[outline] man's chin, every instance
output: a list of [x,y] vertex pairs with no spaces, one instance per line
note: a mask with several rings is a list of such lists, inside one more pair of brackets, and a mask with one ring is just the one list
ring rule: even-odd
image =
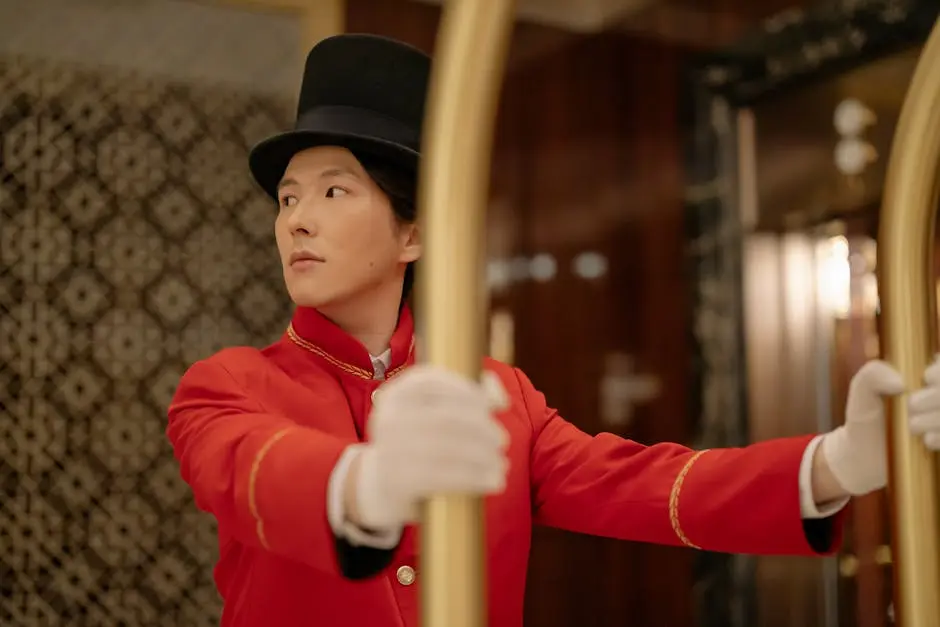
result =
[[333,299],[328,298],[321,294],[311,293],[308,291],[291,291],[291,298],[295,305],[302,307],[315,308],[320,308],[324,306],[328,306]]
[[327,308],[342,300],[342,294],[331,291],[323,290],[321,285],[319,288],[309,285],[304,285],[302,281],[298,284],[288,285],[288,291],[293,302],[297,306],[320,309]]

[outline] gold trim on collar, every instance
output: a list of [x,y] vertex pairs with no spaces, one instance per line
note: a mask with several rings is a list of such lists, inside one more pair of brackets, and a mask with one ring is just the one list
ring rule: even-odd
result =
[[297,345],[321,357],[338,368],[350,374],[366,380],[373,380],[373,373],[367,370],[347,363],[339,360],[317,346],[299,336],[291,323],[288,327],[287,332],[289,338]]
[[408,362],[411,357],[415,344],[415,340],[413,336],[412,338],[404,362],[395,368],[386,372],[385,378],[389,379],[399,374],[408,366]]
[[[319,356],[327,361],[331,364],[347,373],[365,380],[373,380],[373,373],[365,369],[342,361],[336,358],[321,348],[299,336],[291,322],[287,329],[287,334],[290,340],[300,347]],[[404,363],[386,373],[386,380],[398,374],[406,367],[409,360],[414,349],[415,341],[413,336]]]

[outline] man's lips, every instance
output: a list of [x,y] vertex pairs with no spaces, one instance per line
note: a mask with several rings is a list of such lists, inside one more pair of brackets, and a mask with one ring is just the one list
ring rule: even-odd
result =
[[302,269],[311,267],[324,262],[324,259],[318,255],[307,251],[299,251],[291,254],[289,261],[291,268]]

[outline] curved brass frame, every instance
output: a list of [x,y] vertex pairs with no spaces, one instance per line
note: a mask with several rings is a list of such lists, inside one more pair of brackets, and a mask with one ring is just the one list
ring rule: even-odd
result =
[[[937,339],[936,295],[932,280],[934,228],[940,181],[940,25],[938,21],[925,45],[907,93],[893,141],[886,179],[879,237],[879,265],[884,323],[884,357],[899,368],[911,390],[922,385],[922,374]],[[938,514],[938,477],[936,460],[919,439],[910,435],[905,400],[895,399],[890,426],[891,486],[895,565],[895,623],[907,627],[932,627],[940,624],[940,554]]]
[[[422,349],[426,360],[472,377],[478,376],[482,357],[484,296],[482,285],[484,222],[494,125],[513,21],[514,0],[487,0],[487,11],[481,10],[478,0],[449,0],[446,4],[437,42],[424,140],[419,201],[425,252],[418,292]],[[930,282],[935,214],[940,186],[940,70],[940,21],[926,44],[906,97],[894,141],[888,170],[879,243],[885,326],[885,357],[900,369],[910,387],[917,387],[936,335],[935,294]],[[930,627],[940,624],[940,552],[938,545],[938,479],[936,461],[908,431],[906,406],[902,400],[893,401],[891,428],[891,493],[893,501],[897,622],[905,627]],[[484,545],[484,524],[480,499],[457,495],[443,495],[430,500],[423,509],[422,548],[422,624],[426,627],[483,627],[486,615]]]
[[[479,376],[483,354],[485,301],[483,287],[484,218],[488,197],[492,139],[514,16],[514,0],[450,0],[446,3],[437,39],[424,132],[419,201],[424,250],[418,289],[420,354],[430,362],[474,378]],[[422,627],[483,627],[486,619],[484,522],[481,499],[455,495],[441,495],[424,504],[421,539]]]

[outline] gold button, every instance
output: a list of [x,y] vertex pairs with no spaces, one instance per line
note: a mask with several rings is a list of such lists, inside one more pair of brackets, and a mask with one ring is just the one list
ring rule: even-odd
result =
[[401,566],[397,571],[396,575],[399,583],[404,586],[409,586],[413,584],[416,576],[413,568],[409,566]]

